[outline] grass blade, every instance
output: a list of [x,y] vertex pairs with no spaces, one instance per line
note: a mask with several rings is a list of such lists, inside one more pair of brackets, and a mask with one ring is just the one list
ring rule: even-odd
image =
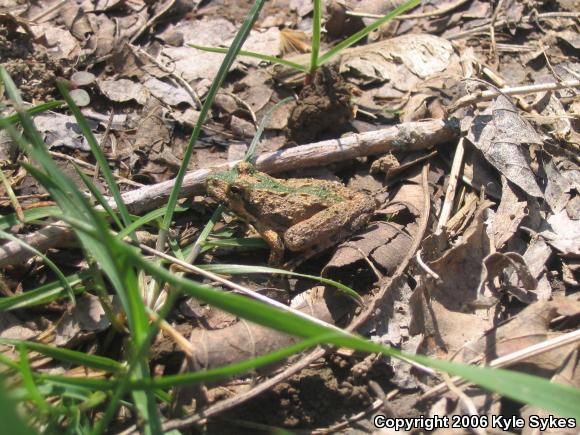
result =
[[40,393],[35,383],[30,367],[28,359],[27,350],[23,344],[18,345],[20,357],[20,373],[22,377],[24,387],[26,388],[31,400],[35,402],[36,406],[44,413],[48,413],[49,409],[49,406]]
[[0,344],[19,346],[24,346],[28,349],[41,353],[55,359],[66,362],[112,373],[118,373],[123,369],[123,365],[114,360],[105,357],[94,355],[90,355],[83,352],[78,352],[73,350],[51,346],[44,344],[24,340],[0,338]]
[[[275,56],[268,55],[252,51],[240,50],[238,54],[242,56],[255,58],[275,64],[279,64],[298,70],[305,72],[308,72],[309,70],[308,66],[303,65],[290,61],[286,59]],[[188,46],[204,51],[209,52],[224,54],[228,53],[230,48],[211,47],[198,45],[190,43]]]
[[[201,108],[198,120],[191,136],[184,154],[182,163],[176,176],[174,181],[174,185],[169,197],[167,205],[167,212],[164,217],[161,229],[159,233],[156,248],[159,250],[163,250],[165,246],[170,225],[172,221],[174,212],[182,185],[193,151],[194,146],[199,136],[202,126],[213,103],[215,97],[219,89],[229,70],[258,17],[265,0],[256,0],[246,18],[240,29],[237,33],[227,53],[209,90],[205,101]],[[147,299],[155,303],[157,299],[161,287],[159,282],[155,281],[151,289]]]
[[6,433],[13,435],[32,435],[36,434],[36,431],[26,425],[20,418],[17,413],[15,401],[6,394],[3,383],[0,383],[0,421],[2,421],[3,429],[7,431]]
[[[65,296],[67,292],[66,288],[59,282],[55,281],[32,290],[27,291],[21,294],[0,298],[0,311],[5,311],[26,308],[51,302]],[[73,287],[89,276],[89,272],[83,272],[70,275],[65,278],[69,286]],[[85,290],[72,290],[79,293]]]
[[[58,207],[54,206],[48,206],[44,207],[40,207],[27,210],[24,211],[24,223],[30,223],[34,221],[48,217],[59,217],[62,213]],[[0,216],[0,230],[6,230],[15,225],[21,223],[15,213],[14,213],[3,216]]]
[[100,170],[115,201],[118,210],[125,225],[129,225],[131,222],[129,214],[121,195],[117,184],[102,150],[95,138],[88,123],[78,107],[70,95],[64,81],[58,81],[57,85],[67,104],[74,116],[79,126],[91,149],[91,151],[96,160]]
[[124,227],[122,223],[119,219],[117,215],[108,202],[102,194],[86,174],[83,173],[77,165],[73,163],[73,167],[85,185],[98,202],[103,208],[107,214],[115,223],[118,228],[121,229]]
[[326,278],[313,275],[303,274],[286,270],[263,266],[259,266],[223,264],[213,264],[211,265],[199,265],[200,268],[214,273],[223,274],[230,274],[234,275],[239,274],[255,274],[257,273],[276,274],[300,277],[323,283],[334,287],[348,295],[360,303],[362,299],[358,293],[349,287],[336,281]]
[[310,67],[309,72],[312,74],[319,66],[319,56],[322,24],[321,19],[321,10],[322,6],[321,4],[321,0],[313,0],[313,10],[312,33],[312,45]]
[[[27,108],[26,111],[30,117],[31,116],[50,110],[55,109],[63,105],[66,102],[59,100],[54,101],[46,102],[30,108]],[[12,124],[16,124],[19,120],[19,114],[14,114],[6,117],[4,119],[7,123]],[[0,124],[0,130],[4,129]]]

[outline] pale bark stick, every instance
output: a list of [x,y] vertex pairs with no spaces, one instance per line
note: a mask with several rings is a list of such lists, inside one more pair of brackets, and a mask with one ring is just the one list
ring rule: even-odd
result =
[[[304,145],[263,154],[255,158],[255,165],[261,172],[276,173],[302,168],[322,166],[326,164],[353,159],[359,157],[396,151],[412,151],[426,149],[456,139],[459,134],[458,127],[453,123],[440,120],[404,123],[382,129]],[[124,201],[131,213],[140,214],[165,204],[173,187],[174,179],[133,190],[122,195]],[[73,231],[61,221],[33,233],[23,236],[22,240],[42,252],[54,247],[73,241]],[[223,170],[234,165],[238,162],[233,162],[208,169],[201,169],[190,172],[185,176],[179,197],[187,197],[205,192],[204,182],[208,174],[214,170]],[[23,249],[19,243],[8,242],[0,247],[0,267],[22,263],[32,257],[33,253]],[[111,199],[111,206],[116,207]]]

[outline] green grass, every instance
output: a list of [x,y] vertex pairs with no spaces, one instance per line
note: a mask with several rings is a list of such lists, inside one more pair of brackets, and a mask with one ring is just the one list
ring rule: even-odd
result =
[[[122,406],[128,411],[143,433],[160,434],[163,417],[159,409],[172,402],[174,389],[219,380],[263,367],[320,344],[351,348],[361,352],[376,353],[415,362],[462,377],[485,388],[522,403],[528,403],[562,416],[580,418],[580,390],[550,382],[544,379],[510,371],[476,367],[407,354],[261,302],[200,283],[170,271],[164,262],[145,257],[135,245],[135,231],[143,225],[153,225],[160,228],[160,248],[164,248],[169,239],[167,231],[177,211],[177,198],[192,150],[215,95],[257,17],[263,2],[258,0],[251,10],[222,65],[205,102],[176,181],[176,185],[166,206],[140,217],[129,214],[105,159],[82,115],[61,84],[61,92],[88,141],[116,207],[111,207],[89,179],[81,175],[82,182],[102,209],[97,210],[71,179],[59,171],[31,120],[31,111],[24,108],[14,84],[4,69],[0,68],[0,78],[17,112],[0,120],[0,128],[5,128],[33,164],[22,164],[44,187],[58,206],[24,212],[24,223],[37,223],[49,218],[63,219],[75,231],[88,267],[66,277],[47,256],[40,256],[60,279],[14,296],[0,298],[0,311],[21,310],[88,292],[100,295],[103,304],[108,303],[102,293],[107,290],[118,298],[126,320],[120,331],[111,330],[123,343],[118,360],[107,357],[105,348],[97,347],[96,354],[29,341],[1,339],[0,344],[14,346],[18,355],[14,360],[0,354],[0,416],[8,433],[33,433],[32,428],[46,432],[101,434],[108,430]],[[301,338],[301,342],[280,350],[219,368],[165,376],[154,376],[150,371],[150,346],[159,329],[160,321],[170,313],[177,296],[194,298],[247,320]],[[33,353],[44,355],[68,368],[80,367],[106,374],[100,377],[80,377],[50,374],[34,368],[30,362]],[[248,246],[252,241],[229,240],[207,241],[207,236],[221,212],[219,208],[194,246],[182,251],[173,243],[167,243],[177,256],[193,261],[206,245]],[[206,270],[225,274],[282,273],[278,270],[264,267],[232,265],[206,266]],[[172,289],[165,304],[155,314],[144,300],[158,294],[165,285]],[[11,238],[6,232],[19,221],[14,215],[0,217],[0,237]],[[334,286],[356,297],[348,287],[319,277],[305,276]],[[313,60],[318,65],[325,61],[327,53]],[[147,279],[157,284],[146,288]],[[18,124],[22,127],[22,133],[14,127]]]

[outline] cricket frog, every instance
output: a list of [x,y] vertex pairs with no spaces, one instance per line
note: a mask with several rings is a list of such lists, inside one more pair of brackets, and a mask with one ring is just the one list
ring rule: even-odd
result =
[[341,241],[364,226],[368,221],[376,207],[376,201],[366,194],[354,191],[337,182],[313,179],[277,179],[256,170],[253,165],[243,162],[230,171],[210,174],[206,181],[207,192],[214,199],[225,204],[230,210],[255,228],[271,248],[269,263],[273,265],[281,265],[285,249],[303,254],[302,261]]

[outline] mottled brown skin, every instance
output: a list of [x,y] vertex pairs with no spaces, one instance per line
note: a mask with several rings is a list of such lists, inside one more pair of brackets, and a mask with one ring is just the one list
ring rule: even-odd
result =
[[218,201],[223,203],[233,212],[254,227],[271,248],[269,263],[276,266],[282,263],[285,249],[304,254],[303,260],[341,241],[362,227],[367,223],[376,207],[376,200],[363,193],[354,191],[337,182],[312,179],[277,179],[257,171],[248,163],[240,163],[233,172],[213,174],[208,177],[206,184],[208,194]]

